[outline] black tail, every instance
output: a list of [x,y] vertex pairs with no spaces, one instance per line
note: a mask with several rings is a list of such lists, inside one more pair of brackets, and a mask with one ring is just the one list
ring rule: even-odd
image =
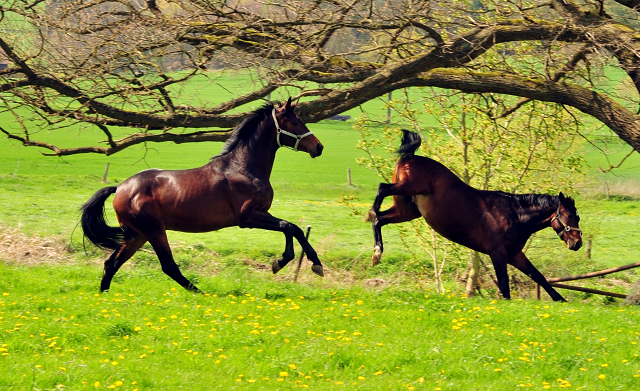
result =
[[104,214],[105,213],[104,206],[106,199],[112,194],[116,192],[117,187],[106,187],[96,192],[80,209],[82,211],[81,222],[85,237],[94,244],[99,247],[105,249],[110,249],[114,250],[118,248],[125,237],[124,230],[120,227],[112,227],[107,225]]
[[413,155],[418,148],[421,144],[421,138],[419,133],[413,132],[402,128],[403,136],[401,145],[397,153],[400,154],[401,158],[406,156]]

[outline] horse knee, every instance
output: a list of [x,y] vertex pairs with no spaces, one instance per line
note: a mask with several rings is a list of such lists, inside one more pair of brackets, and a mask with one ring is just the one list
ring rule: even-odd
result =
[[[281,228],[283,233],[287,236],[295,236],[295,228],[297,228],[297,226],[285,220],[283,220],[279,222],[280,229]],[[300,232],[302,232],[301,229]]]

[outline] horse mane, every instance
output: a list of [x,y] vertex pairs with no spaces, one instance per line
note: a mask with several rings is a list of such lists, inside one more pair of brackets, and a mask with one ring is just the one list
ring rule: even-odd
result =
[[402,128],[403,136],[401,145],[397,152],[400,156],[402,158],[407,156],[414,155],[415,151],[418,149],[421,144],[421,138],[419,134]]
[[545,194],[513,194],[503,193],[509,195],[517,203],[519,207],[524,208],[534,207],[541,208],[557,207],[561,204],[558,196],[549,195]]
[[242,122],[235,127],[231,135],[223,147],[222,151],[217,155],[211,158],[212,161],[214,158],[228,154],[236,148],[240,142],[245,140],[253,134],[260,122],[270,115],[275,106],[273,102],[268,102],[263,106],[255,110],[242,120]]

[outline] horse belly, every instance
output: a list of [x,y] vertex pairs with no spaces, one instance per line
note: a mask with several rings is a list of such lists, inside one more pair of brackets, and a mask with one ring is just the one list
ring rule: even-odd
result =
[[454,217],[465,211],[459,210],[465,206],[440,202],[436,202],[433,196],[429,195],[416,195],[413,200],[427,224],[439,234],[449,240],[475,250],[482,251],[472,239],[469,234],[470,227],[470,223],[459,221]]
[[187,232],[208,232],[217,230],[228,227],[237,225],[237,219],[232,208],[224,202],[205,202],[196,206],[192,204],[186,206],[176,205],[175,207],[165,211],[165,223],[168,230]]

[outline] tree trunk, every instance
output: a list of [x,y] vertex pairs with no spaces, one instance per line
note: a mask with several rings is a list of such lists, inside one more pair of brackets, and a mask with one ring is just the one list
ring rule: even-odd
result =
[[634,285],[631,290],[629,294],[626,298],[624,302],[624,304],[629,305],[640,305],[640,278]]
[[480,256],[477,251],[471,251],[470,255],[469,266],[469,272],[466,287],[466,293],[467,297],[472,297],[476,296],[476,292],[478,285],[479,276]]

